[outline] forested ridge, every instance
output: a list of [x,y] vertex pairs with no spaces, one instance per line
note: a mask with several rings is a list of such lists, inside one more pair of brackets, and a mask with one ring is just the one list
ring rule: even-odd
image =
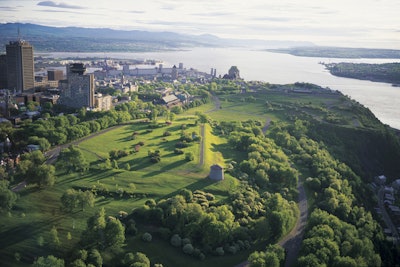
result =
[[[371,112],[358,103],[337,92],[311,84],[273,85],[265,83],[217,80],[209,84],[180,86],[179,90],[185,90],[199,97],[189,105],[169,110],[145,100],[154,98],[157,85],[144,87],[139,94],[132,94],[134,101],[122,104],[107,112],[88,112],[79,109],[75,115],[54,115],[50,109],[44,119],[25,122],[16,129],[6,123],[1,124],[1,138],[10,137],[16,149],[25,147],[28,143],[38,144],[46,154],[54,146],[65,144],[113,126],[118,127],[77,145],[62,148],[55,165],[47,164],[45,155],[40,151],[23,154],[17,167],[1,167],[2,229],[0,235],[4,249],[0,254],[1,260],[13,266],[115,266],[233,266],[248,259],[250,266],[284,266],[286,251],[276,243],[291,230],[299,217],[297,184],[300,180],[305,184],[309,203],[309,217],[297,264],[301,266],[394,266],[398,261],[398,250],[388,241],[383,233],[379,215],[374,212],[376,197],[370,185],[374,176],[384,174],[391,180],[399,176],[400,140],[393,130],[379,122]],[[214,182],[208,179],[209,167],[217,158],[226,171],[224,181]],[[204,141],[206,166],[198,166],[199,148]],[[211,100],[211,94],[219,97],[220,107],[215,109]],[[28,186],[19,192],[10,189],[24,181]],[[207,129],[205,136],[200,136],[200,125]]]
[[333,63],[325,64],[326,67],[333,75],[342,77],[373,81],[378,82],[392,83],[396,85],[400,83],[400,63],[369,64],[365,63],[345,63]]

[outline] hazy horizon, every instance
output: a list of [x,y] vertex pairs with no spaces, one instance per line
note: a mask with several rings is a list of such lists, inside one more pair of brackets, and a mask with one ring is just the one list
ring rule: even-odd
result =
[[240,1],[234,0],[229,1],[159,0],[136,3],[132,1],[114,0],[111,5],[109,1],[84,1],[70,0],[65,2],[53,1],[9,0],[0,0],[0,23],[32,23],[48,26],[63,27],[74,26],[90,28],[108,28],[122,30],[168,31],[189,34],[211,34],[223,38],[273,40],[311,42],[317,45],[350,47],[383,48],[400,49],[400,17],[397,13],[400,9],[400,1],[394,0],[367,0],[357,3],[341,0],[331,2],[313,0],[305,1],[282,0],[265,2],[261,0]]

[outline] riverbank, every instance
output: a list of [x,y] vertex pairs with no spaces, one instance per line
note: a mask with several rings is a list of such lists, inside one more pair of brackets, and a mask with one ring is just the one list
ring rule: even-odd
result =
[[342,62],[338,63],[321,63],[331,74],[340,77],[342,77],[363,80],[368,80],[374,82],[378,82],[387,83],[391,84],[396,87],[396,85],[400,84],[400,63],[389,63],[377,64],[357,63]]

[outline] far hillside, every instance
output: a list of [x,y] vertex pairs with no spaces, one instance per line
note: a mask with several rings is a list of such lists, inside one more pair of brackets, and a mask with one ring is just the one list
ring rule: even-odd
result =
[[333,63],[325,64],[326,68],[330,71],[330,73],[336,76],[356,79],[367,80],[378,82],[392,83],[394,85],[400,85],[400,63],[369,64],[363,63],[357,63],[359,64],[351,63],[345,63]]

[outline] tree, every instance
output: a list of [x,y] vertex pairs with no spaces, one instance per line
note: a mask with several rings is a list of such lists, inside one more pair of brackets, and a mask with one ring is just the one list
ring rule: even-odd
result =
[[16,172],[16,177],[22,180],[26,180],[30,184],[36,184],[40,187],[45,186],[50,186],[54,185],[55,181],[55,170],[54,166],[45,164],[45,159],[41,151],[35,151],[33,152],[24,154],[21,158],[20,164],[18,164]]
[[65,266],[64,261],[65,260],[57,258],[52,255],[50,255],[46,257],[40,257],[33,263],[33,267],[63,267]]
[[211,120],[210,119],[206,114],[200,112],[196,112],[196,114],[199,118],[200,123],[206,123]]
[[171,245],[175,247],[180,247],[182,243],[182,239],[181,238],[178,234],[174,234],[171,238],[170,241]]
[[194,159],[194,153],[192,152],[189,152],[185,153],[185,160],[188,161],[193,161]]
[[83,172],[89,169],[89,165],[80,149],[74,146],[70,146],[66,149],[62,150],[58,158],[58,165],[65,169],[69,172],[72,171],[76,171]]
[[[150,261],[147,256],[143,253],[139,252],[136,252],[134,255],[134,263],[141,263],[141,265],[139,266],[145,267],[150,267]],[[138,266],[140,265],[136,265]]]
[[107,224],[105,230],[105,238],[106,246],[111,247],[118,247],[122,246],[125,241],[125,229],[121,222],[117,219],[112,219],[107,222]]
[[53,186],[55,182],[55,167],[52,165],[41,165],[37,167],[35,175],[33,178],[33,179],[39,187],[46,186]]
[[6,180],[0,180],[0,210],[2,210],[6,211],[11,210],[15,203],[17,199],[17,195],[7,187],[9,187],[9,182]]
[[103,265],[103,261],[102,257],[100,253],[97,249],[91,249],[88,255],[87,262],[89,264],[91,264],[97,267],[101,267]]
[[30,136],[28,139],[28,143],[31,144],[39,145],[41,150],[42,151],[47,151],[51,146],[49,142],[46,138],[40,138],[36,136]]
[[67,189],[66,193],[65,191],[61,198],[61,202],[63,206],[66,210],[71,211],[78,205],[78,199],[76,190],[72,189]]
[[152,235],[149,233],[147,232],[142,235],[142,240],[146,242],[151,242],[152,238]]
[[265,252],[259,251],[254,252],[249,256],[248,260],[250,264],[251,267],[262,267],[260,266],[269,267],[279,267],[284,259],[285,257],[284,249],[278,245],[268,245]]
[[88,191],[79,191],[78,194],[77,198],[79,203],[81,207],[81,210],[84,211],[85,206],[94,207],[95,200],[95,196],[94,195],[91,191],[87,190]]
[[54,225],[50,231],[50,241],[49,243],[52,249],[56,249],[60,247],[61,243],[58,236],[58,232],[56,227]]

